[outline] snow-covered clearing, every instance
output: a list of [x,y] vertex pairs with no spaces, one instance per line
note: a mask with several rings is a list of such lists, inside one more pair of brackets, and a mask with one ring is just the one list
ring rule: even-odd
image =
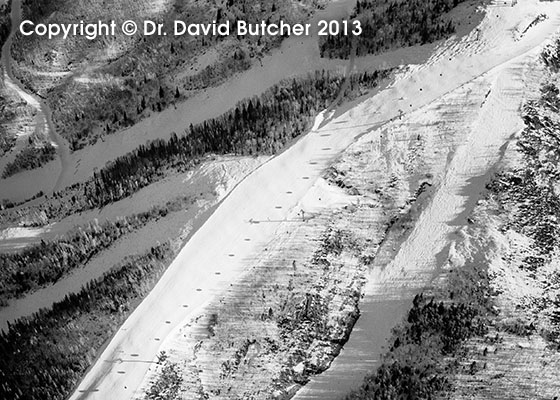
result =
[[0,231],[0,252],[6,252],[10,250],[18,250],[23,248],[29,244],[27,243],[38,241],[35,238],[39,237],[49,230],[43,227],[39,228],[21,227],[11,227]]
[[[525,0],[512,7],[490,7],[478,33],[474,32],[457,43],[451,42],[426,64],[411,69],[391,87],[313,131],[288,150],[262,166],[237,186],[187,244],[154,289],[123,325],[79,386],[71,399],[128,399],[138,395],[146,372],[158,353],[172,340],[174,332],[198,316],[207,304],[247,271],[247,260],[255,256],[260,246],[281,233],[278,229],[284,221],[297,218],[301,205],[300,200],[312,189],[326,167],[360,135],[371,132],[361,140],[371,140],[381,133],[373,129],[389,122],[397,126],[403,119],[439,118],[437,113],[430,115],[427,110],[445,106],[450,96],[458,92],[465,96],[488,94],[478,112],[472,113],[462,127],[464,137],[456,151],[449,156],[447,170],[426,209],[422,212],[416,225],[390,264],[384,268],[374,270],[367,289],[369,299],[404,293],[426,281],[436,268],[437,257],[445,248],[460,216],[468,207],[470,198],[481,184],[472,186],[472,178],[483,177],[500,156],[500,149],[521,126],[518,109],[526,93],[525,78],[533,72],[540,48],[560,26],[560,4]],[[517,28],[531,22],[539,13],[546,13],[549,18],[532,27],[520,37],[511,33]],[[380,349],[384,338],[377,340]],[[355,376],[363,372],[351,371]],[[396,167],[402,161],[394,160]],[[393,316],[390,324],[397,323]],[[347,346],[352,346],[353,336]]]

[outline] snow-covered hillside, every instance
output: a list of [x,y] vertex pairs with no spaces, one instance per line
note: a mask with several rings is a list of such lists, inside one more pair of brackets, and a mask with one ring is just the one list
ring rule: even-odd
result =
[[[386,296],[410,295],[410,289],[420,288],[432,277],[438,265],[438,260],[459,225],[463,224],[484,185],[484,178],[503,154],[502,149],[522,126],[520,106],[538,90],[539,53],[560,26],[560,3],[521,0],[514,6],[490,5],[479,28],[460,40],[448,40],[426,64],[408,67],[391,86],[335,118],[329,118],[288,150],[259,168],[236,187],[186,245],[149,296],[142,302],[114,337],[74,393],[71,399],[127,399],[139,397],[148,383],[147,373],[160,352],[190,352],[191,348],[174,348],[178,343],[193,347],[193,341],[182,342],[177,335],[185,335],[191,325],[225,294],[232,284],[251,274],[254,263],[268,249],[267,244],[289,238],[292,224],[306,224],[305,220],[324,210],[368,203],[366,198],[360,199],[360,189],[352,197],[325,195],[323,172],[340,157],[336,164],[346,165],[345,179],[351,182],[370,166],[379,163],[401,184],[409,177],[418,185],[420,174],[430,174],[431,188],[430,199],[419,212],[413,227],[383,268],[374,269],[365,288],[366,300]],[[422,146],[421,159],[387,158],[391,155],[413,157],[410,146]],[[310,396],[325,381],[320,378],[301,394]],[[303,236],[300,246],[313,251],[313,237]],[[351,372],[355,376],[363,375],[372,364],[365,363]],[[382,347],[385,339],[380,331],[372,351]],[[386,334],[397,320],[394,315],[386,326]],[[417,189],[403,185],[404,194]],[[332,371],[342,372],[336,361]],[[351,352],[354,336],[347,345]],[[331,200],[326,208],[321,202]],[[417,140],[410,140],[411,131]]]

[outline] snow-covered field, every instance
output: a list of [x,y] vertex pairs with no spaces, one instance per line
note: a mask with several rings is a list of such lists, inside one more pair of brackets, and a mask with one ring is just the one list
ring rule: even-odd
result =
[[[278,228],[283,221],[297,218],[301,208],[312,208],[313,204],[299,202],[318,183],[323,170],[360,135],[370,132],[369,140],[380,132],[377,128],[386,123],[400,124],[399,118],[430,118],[430,107],[444,106],[450,94],[459,91],[464,96],[483,89],[488,95],[479,111],[463,123],[464,141],[450,157],[447,172],[412,232],[388,267],[372,275],[368,289],[368,295],[387,293],[385,288],[396,289],[404,279],[409,285],[431,273],[437,254],[441,253],[454,230],[453,224],[468,206],[469,193],[464,192],[475,178],[485,175],[491,166],[500,156],[500,149],[521,126],[517,111],[525,95],[524,77],[529,74],[542,46],[560,26],[560,4],[522,0],[514,7],[489,7],[479,33],[475,32],[458,42],[449,41],[426,64],[411,68],[389,88],[315,129],[284,153],[266,163],[240,183],[189,241],[158,284],[120,329],[81,383],[71,398],[112,399],[128,399],[138,395],[147,370],[173,333],[201,313],[204,307],[248,269],[245,260],[252,258],[263,243],[280,234]],[[549,18],[524,31],[540,13],[546,13]]]

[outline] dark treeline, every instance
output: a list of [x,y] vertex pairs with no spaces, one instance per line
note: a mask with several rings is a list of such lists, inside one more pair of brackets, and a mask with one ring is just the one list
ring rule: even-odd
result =
[[2,178],[6,178],[16,174],[17,173],[24,170],[32,170],[41,166],[52,160],[54,160],[56,155],[56,149],[51,143],[46,143],[37,148],[35,145],[31,145],[22,150],[11,163],[7,164],[2,174]]
[[111,336],[132,311],[139,299],[147,294],[165,269],[166,263],[173,254],[168,244],[153,248],[147,254],[132,257],[119,268],[105,274],[101,280],[89,283],[78,293],[69,295],[61,302],[54,304],[52,309],[44,309],[30,318],[22,319],[10,326],[8,332],[0,333],[0,399],[23,400],[60,400],[66,398],[85,371],[93,361],[99,349]]
[[[307,130],[317,112],[331,104],[339,92],[343,77],[322,71],[307,77],[285,81],[269,89],[262,96],[243,100],[238,106],[219,117],[194,126],[181,137],[174,135],[168,140],[158,140],[142,146],[108,164],[86,182],[72,185],[36,206],[4,211],[0,216],[0,223],[11,223],[21,220],[22,216],[32,213],[44,213],[47,220],[58,220],[69,215],[117,201],[164,177],[167,169],[174,168],[182,171],[194,167],[209,153],[269,154],[282,149],[294,138]],[[350,99],[362,95],[389,76],[392,70],[382,70],[352,75],[341,99]],[[15,205],[6,202],[4,208],[9,208]]]
[[554,44],[546,48],[541,54],[541,58],[546,66],[554,72],[558,72],[560,69],[560,39],[557,39]]
[[62,239],[41,242],[40,244],[25,248],[22,252],[0,254],[0,263],[3,267],[0,271],[0,304],[6,304],[8,299],[19,296],[43,286],[56,282],[70,271],[84,264],[96,254],[108,247],[118,239],[148,222],[152,217],[151,212],[144,213],[120,219],[114,222],[107,222],[99,226],[98,222],[93,222]]
[[[372,399],[381,400],[406,399],[430,399],[439,393],[450,389],[447,372],[440,364],[438,358],[453,354],[464,340],[475,334],[485,334],[485,326],[476,322],[477,310],[465,304],[436,302],[432,299],[428,300],[421,295],[417,295],[414,300],[412,308],[409,312],[407,321],[402,328],[397,330],[389,356],[372,376],[367,377],[360,390],[346,397],[347,400]],[[422,354],[425,347],[434,347],[429,351]],[[430,358],[435,355],[435,360]]]
[[231,57],[225,59],[220,63],[207,66],[197,74],[187,77],[183,85],[185,90],[189,91],[203,89],[215,86],[224,81],[224,76],[230,76],[235,73],[247,70],[252,64],[251,59],[243,52],[240,51]]
[[465,363],[467,351],[464,343],[475,336],[493,344],[498,338],[489,335],[490,320],[497,315],[494,298],[496,293],[492,287],[487,263],[479,262],[487,253],[487,248],[481,244],[476,244],[466,264],[448,271],[443,285],[439,285],[429,294],[420,294],[416,296],[405,320],[395,328],[388,343],[389,349],[383,356],[381,364],[375,372],[365,378],[360,388],[346,396],[345,400],[362,400],[427,399],[446,398],[446,394],[453,389],[452,384],[453,376],[458,373],[472,374],[480,367],[473,363]]
[[329,36],[320,44],[321,56],[331,58],[349,58],[353,40],[356,41],[356,55],[361,56],[369,54],[376,54],[394,48],[430,43],[449,36],[455,32],[455,27],[452,21],[444,17],[444,14],[465,0],[410,0],[406,1],[386,0],[362,0],[357,2],[354,19],[361,20],[363,31],[360,36],[345,35]]
[[[193,95],[193,90],[214,86],[224,82],[235,73],[246,70],[258,59],[280,44],[283,38],[279,36],[247,36],[227,37],[208,35],[187,40],[171,35],[165,37],[145,36],[139,40],[118,35],[115,39],[118,47],[126,51],[120,56],[104,65],[100,65],[95,69],[104,75],[113,76],[123,84],[88,87],[65,79],[58,82],[46,93],[53,112],[53,119],[58,132],[66,138],[72,150],[76,150],[96,142],[99,138],[122,130]],[[158,14],[158,18],[169,32],[173,29],[173,21],[180,20],[186,23],[205,23],[243,20],[256,23],[262,21],[277,22],[281,19],[288,23],[303,22],[316,6],[316,1],[308,0],[298,1],[298,6],[294,8],[291,2],[268,0],[255,1],[241,0],[229,1],[223,2],[193,1],[173,2],[173,6]],[[73,22],[67,16],[78,15],[86,22],[93,22],[126,12],[127,17],[139,23],[148,15],[151,5],[150,0],[105,0],[102,7],[70,0],[25,0],[22,8],[24,17],[35,22],[46,22],[52,14],[60,15],[63,20],[57,22]],[[50,51],[52,46],[45,40],[38,38],[21,38],[14,48],[14,56],[20,63],[28,65],[33,64],[35,69],[52,68],[42,60],[32,60],[27,49]],[[71,64],[70,69],[80,64],[83,57],[82,50],[62,49]],[[193,60],[204,55],[209,51],[218,55],[196,73],[199,66]],[[19,70],[21,80],[36,93],[39,89],[29,75]]]
[[379,400],[408,399],[432,399],[451,389],[450,376],[461,367],[456,358],[465,341],[474,336],[485,336],[488,331],[487,316],[492,313],[492,292],[486,265],[471,265],[463,270],[452,272],[450,279],[452,291],[447,294],[445,292],[429,298],[421,294],[414,298],[413,305],[405,322],[394,330],[389,352],[385,355],[381,366],[371,375],[366,377],[361,387],[347,396],[346,400],[374,399]]
[[6,199],[1,199],[0,202],[0,211],[19,206],[43,196],[45,192],[41,191],[40,191],[31,197],[24,200],[18,201],[13,201]]
[[50,241],[41,241],[40,244],[28,247],[18,253],[8,253],[0,254],[0,299],[0,306],[7,304],[7,300],[24,294],[46,285],[54,283],[74,269],[84,265],[94,256],[110,246],[120,238],[152,221],[182,208],[184,203],[191,200],[187,198],[180,198],[159,207],[153,207],[148,211],[117,219],[116,221],[107,221],[102,224],[95,221],[68,234],[62,238]]
[[[285,147],[292,139],[302,134],[308,129],[313,118],[319,111],[329,106],[339,93],[344,78],[339,75],[332,75],[328,72],[322,71],[306,77],[285,81],[269,89],[260,96],[242,101],[233,109],[221,116],[190,127],[181,138],[175,134],[168,140],[156,140],[135,150],[115,160],[94,174],[94,184],[88,187],[87,198],[92,206],[100,206],[120,199],[133,193],[163,176],[163,169],[170,166],[189,165],[208,153],[221,154],[232,153],[242,155],[273,154]],[[388,70],[352,76],[352,90],[376,86],[380,80],[389,75]]]
[[[0,157],[1,157],[8,152],[13,148],[16,142],[16,137],[8,134],[4,129],[6,125],[2,126],[6,121],[6,116],[2,115],[0,118]],[[4,114],[6,112],[5,99],[0,96],[0,108]]]
[[160,360],[163,359],[164,364],[156,379],[147,390],[144,400],[172,400],[181,398],[180,395],[181,384],[183,381],[182,373],[176,364],[165,360],[166,356],[165,354],[160,354]]
[[[524,268],[534,271],[548,261],[560,242],[560,226],[558,219],[560,212],[560,201],[555,187],[560,177],[560,135],[560,123],[549,116],[559,113],[560,107],[560,90],[553,84],[549,84],[542,87],[540,100],[526,105],[524,109],[524,117],[525,127],[520,136],[517,143],[518,149],[523,155],[523,164],[520,168],[507,170],[499,174],[489,187],[501,202],[518,204],[511,226],[518,232],[522,232],[534,240],[534,248],[538,255],[527,257],[524,261]],[[550,69],[558,68],[551,64]]]

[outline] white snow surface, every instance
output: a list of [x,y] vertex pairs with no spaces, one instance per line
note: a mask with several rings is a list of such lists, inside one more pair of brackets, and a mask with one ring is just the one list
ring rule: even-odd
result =
[[[519,119],[514,118],[519,103],[517,65],[528,58],[535,60],[539,51],[560,26],[560,3],[540,2],[536,0],[520,0],[515,7],[490,7],[480,27],[479,41],[475,32],[459,41],[448,40],[426,64],[411,68],[389,88],[341,115],[320,125],[285,152],[264,164],[237,186],[185,246],[153,290],[137,308],[119,330],[80,384],[70,399],[129,399],[140,396],[148,368],[176,331],[198,315],[204,307],[246,271],[246,260],[275,235],[282,220],[296,218],[302,208],[311,210],[315,205],[301,201],[310,190],[319,192],[326,189],[320,177],[326,166],[359,136],[382,124],[421,109],[460,87],[485,74],[491,81],[491,91],[483,111],[465,129],[470,131],[467,143],[458,150],[450,164],[444,183],[435,195],[432,205],[422,214],[415,229],[394,260],[395,265],[410,266],[410,273],[421,272],[423,262],[438,253],[451,229],[449,224],[464,207],[464,199],[457,191],[470,178],[478,176],[486,170],[490,161],[496,157],[500,147],[520,128]],[[370,287],[379,287],[402,269],[388,267],[386,276],[373,277]],[[549,18],[535,25],[521,35],[525,28],[541,13],[547,14]]]

